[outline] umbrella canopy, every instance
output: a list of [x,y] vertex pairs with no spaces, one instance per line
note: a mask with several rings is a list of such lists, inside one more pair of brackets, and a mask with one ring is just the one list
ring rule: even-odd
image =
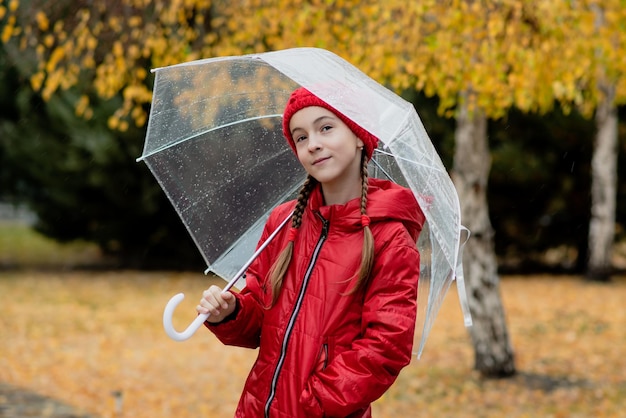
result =
[[[335,54],[318,48],[296,48],[276,52],[201,60],[153,70],[156,74],[153,98],[144,151],[139,160],[144,160],[176,209],[207,263],[208,270],[234,283],[252,255],[269,212],[276,206],[295,195],[306,175],[282,135],[281,120],[284,107],[292,91],[299,86],[303,86],[379,138],[380,143],[370,164],[370,175],[392,180],[411,189],[426,217],[426,226],[417,244],[421,254],[420,299],[427,295],[425,303],[420,302],[418,357],[421,353],[441,303],[452,281],[456,278],[466,325],[472,324],[463,283],[461,256],[462,227],[457,193],[413,106]],[[246,285],[240,280],[237,287]]]
[[252,254],[268,214],[277,205],[294,194],[305,179],[306,174],[285,143],[281,128],[283,107],[296,83],[272,69],[269,65],[259,60],[233,58],[201,61],[157,69],[150,115],[143,153],[139,159],[146,163],[178,213],[204,258],[210,270],[224,278],[230,279],[242,265],[241,258]]

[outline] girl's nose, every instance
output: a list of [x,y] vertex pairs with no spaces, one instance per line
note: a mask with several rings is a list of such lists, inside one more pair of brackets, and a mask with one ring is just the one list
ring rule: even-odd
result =
[[313,134],[309,136],[307,143],[308,148],[310,151],[314,151],[320,149],[322,145],[320,140],[317,134]]

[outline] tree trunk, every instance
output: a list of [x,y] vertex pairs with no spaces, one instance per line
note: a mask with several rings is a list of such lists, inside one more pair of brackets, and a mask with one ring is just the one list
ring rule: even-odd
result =
[[617,109],[613,103],[615,95],[615,85],[604,84],[602,90],[605,94],[596,111],[595,119],[597,130],[595,138],[591,167],[592,184],[591,189],[591,215],[589,229],[589,248],[586,278],[593,281],[609,281],[612,267],[611,258],[615,233],[615,220],[617,185],[617,157],[618,135],[618,122]]
[[483,377],[505,377],[515,374],[514,354],[509,340],[504,311],[499,292],[499,280],[493,240],[493,230],[489,219],[487,199],[487,184],[491,163],[486,134],[487,119],[482,112],[469,113],[466,105],[461,104],[456,126],[454,164],[452,175],[461,203],[462,222],[471,232],[471,236],[465,247],[464,254],[465,277],[470,308],[473,320],[473,326],[469,328],[475,351],[475,368]]
[[[618,135],[618,121],[617,110],[614,104],[616,86],[608,80],[604,69],[601,65],[598,70],[599,89],[602,94],[602,98],[597,107],[595,119],[597,129],[593,149],[591,173],[592,178],[591,193],[591,212],[588,241],[588,261],[586,275],[588,280],[605,282],[610,280],[612,264],[611,260],[615,230],[615,219],[617,188],[617,157]],[[594,13],[596,30],[600,30],[605,24],[604,10],[600,4],[591,4],[591,8]]]

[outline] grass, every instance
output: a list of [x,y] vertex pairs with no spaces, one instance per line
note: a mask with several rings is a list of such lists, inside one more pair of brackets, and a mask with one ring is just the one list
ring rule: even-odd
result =
[[101,257],[99,250],[95,245],[79,241],[66,244],[60,244],[36,232],[24,223],[0,221],[0,268],[73,268],[92,265],[100,261]]
[[[161,324],[162,310],[169,297],[182,291],[188,296],[177,309],[174,323],[179,330],[195,317],[194,306],[204,288],[217,279],[193,273],[122,271],[88,271],[60,269],[25,268],[0,271],[0,380],[55,397],[101,417],[161,417],[232,416],[247,373],[255,357],[255,351],[223,346],[204,329],[184,343],[173,342],[164,334]],[[432,331],[421,360],[416,360],[402,372],[397,382],[373,407],[375,417],[421,416],[434,417],[623,417],[623,400],[626,396],[626,312],[622,307],[626,296],[626,277],[619,277],[610,285],[587,283],[576,277],[508,276],[501,279],[501,292],[519,373],[512,379],[484,380],[472,370],[473,350],[453,289],[445,300]],[[121,410],[115,400],[115,391],[123,394]]]

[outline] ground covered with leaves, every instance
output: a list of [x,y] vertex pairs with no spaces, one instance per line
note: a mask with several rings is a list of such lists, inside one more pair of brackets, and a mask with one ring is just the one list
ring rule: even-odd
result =
[[[56,398],[99,417],[211,417],[232,416],[247,373],[255,357],[256,351],[222,346],[208,331],[202,330],[186,342],[174,342],[165,335],[161,323],[163,307],[173,294],[184,292],[187,296],[176,311],[175,324],[181,330],[195,317],[194,307],[202,292],[213,280],[200,274],[125,272],[73,272],[5,271],[0,275],[0,381]],[[623,405],[626,393],[626,277],[618,278],[611,284],[586,283],[577,277],[503,277],[501,291],[519,373],[511,379],[483,380],[473,369],[473,351],[453,289],[446,299],[433,328],[422,357],[405,369],[394,386],[373,407],[375,417],[421,416],[460,417],[604,417],[625,416]]]

